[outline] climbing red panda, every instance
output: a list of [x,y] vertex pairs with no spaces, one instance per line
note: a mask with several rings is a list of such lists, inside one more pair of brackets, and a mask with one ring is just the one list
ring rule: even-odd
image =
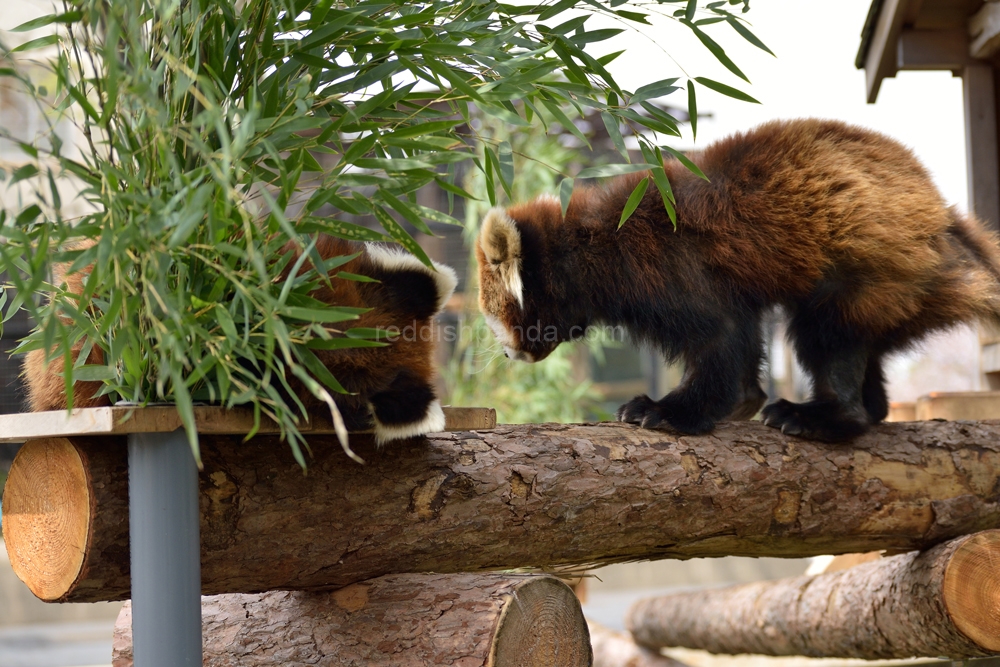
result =
[[[434,270],[400,249],[352,242],[324,235],[317,241],[317,250],[322,259],[362,253],[337,269],[374,278],[378,283],[335,279],[311,296],[337,306],[371,308],[349,323],[350,327],[378,328],[388,331],[387,346],[313,351],[351,395],[332,394],[350,430],[373,428],[378,443],[444,430],[444,416],[433,385],[434,371],[432,322],[453,292],[458,279],[451,268],[434,262]],[[66,400],[61,358],[46,366],[42,349],[27,353],[23,372],[31,411],[66,409]],[[76,382],[74,386],[74,407],[94,407],[110,404],[107,396],[97,396],[101,382]],[[285,378],[309,410],[328,410],[296,378]],[[71,291],[82,292],[83,272],[57,278]],[[88,363],[101,363],[103,358],[96,346]]]
[[663,164],[676,199],[677,225],[675,230],[656,189],[650,187],[632,217],[618,230],[624,204],[645,173],[622,175],[599,187],[575,188],[565,216],[553,197],[488,211],[477,242],[481,310],[510,357],[533,362],[544,358],[561,342],[580,337],[593,324],[619,325],[672,360],[683,360],[686,369],[680,386],[658,401],[641,395],[618,408],[617,419],[651,428],[671,427],[688,434],[708,433],[719,419],[751,419],[767,401],[758,381],[763,357],[761,315],[778,305],[789,315],[789,335],[799,360],[814,382],[812,400],[797,404],[782,399],[763,408],[763,421],[791,435],[834,442],[854,438],[888,415],[883,365],[886,355],[909,346],[930,332],[975,319],[1000,322],[1000,253],[994,240],[974,219],[948,207],[915,155],[896,141],[874,132],[833,120],[773,121],[712,144],[693,159],[708,178],[700,179],[675,160]]

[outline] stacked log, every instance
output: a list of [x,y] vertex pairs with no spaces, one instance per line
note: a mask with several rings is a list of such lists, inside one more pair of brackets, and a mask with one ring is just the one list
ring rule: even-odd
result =
[[[592,660],[588,631],[579,604],[569,587],[554,577],[542,575],[403,575],[388,575],[331,592],[278,591],[261,594],[229,594],[203,598],[202,611],[204,667],[272,667],[276,665],[305,664],[321,667],[415,667],[439,665],[490,665],[494,667],[587,667]],[[115,626],[112,660],[114,667],[132,667],[131,606],[126,602]]]
[[637,645],[628,634],[614,631],[592,621],[587,621],[593,650],[593,667],[687,667],[681,663],[656,651]]
[[930,549],[866,562],[850,568],[825,574],[663,596],[637,602],[630,611],[626,623],[637,643],[651,648],[684,647],[728,654],[754,654],[875,659],[945,656],[955,660],[993,655],[1000,652],[1000,561],[1000,529],[954,539]]
[[[726,555],[793,557],[884,549],[903,551],[928,547],[946,539],[1000,525],[1000,423],[931,422],[881,425],[849,447],[798,440],[756,423],[722,424],[709,436],[691,437],[619,424],[504,426],[491,431],[443,433],[378,449],[356,437],[352,446],[368,462],[362,466],[348,460],[333,437],[311,438],[313,458],[305,476],[277,437],[206,436],[202,437],[201,514],[203,594],[346,586],[390,573],[475,571]],[[60,438],[27,443],[12,467],[3,506],[7,549],[16,572],[42,599],[64,601],[118,600],[129,597],[126,450],[123,439]]]

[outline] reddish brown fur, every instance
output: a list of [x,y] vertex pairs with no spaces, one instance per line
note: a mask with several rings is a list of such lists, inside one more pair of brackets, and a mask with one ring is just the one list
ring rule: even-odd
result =
[[[38,411],[66,409],[67,401],[64,378],[61,374],[64,366],[64,360],[61,356],[56,358],[49,364],[45,364],[45,354],[43,350],[37,349],[28,352],[25,356],[22,373],[28,393],[28,406],[31,411]],[[74,384],[74,407],[97,407],[109,405],[108,396],[97,396],[104,383],[79,381]],[[83,286],[87,273],[82,272],[66,275],[63,266],[59,266],[52,282],[58,284],[65,283],[67,291],[76,294],[83,293]],[[99,348],[93,347],[86,362],[93,364],[103,363],[103,356]],[[81,341],[72,348],[74,361],[84,345]]]
[[[625,324],[635,335],[688,362],[687,389],[701,381],[691,367],[717,358],[706,349],[720,340],[722,358],[757,369],[761,353],[756,327],[762,310],[778,303],[790,312],[799,355],[816,380],[817,399],[839,395],[837,410],[848,410],[856,421],[872,422],[885,418],[874,385],[881,385],[881,357],[935,330],[974,319],[1000,320],[1000,257],[994,240],[972,219],[964,217],[946,205],[923,167],[908,149],[877,133],[830,120],[775,121],[713,144],[693,158],[710,180],[705,182],[674,160],[664,165],[675,195],[679,226],[674,231],[655,187],[650,187],[638,209],[621,230],[616,228],[625,201],[646,172],[611,179],[603,188],[576,188],[564,221],[556,201],[547,198],[509,208],[520,235],[525,308],[516,306],[479,248],[482,309],[512,329],[536,322],[559,327],[559,341],[518,341],[536,360],[592,323]],[[757,391],[756,371],[743,370],[740,392],[728,392],[693,430],[703,430],[745,399],[752,405]],[[861,371],[871,414],[858,417],[853,382]],[[684,430],[683,421],[662,405],[637,409],[641,417],[657,408],[662,414],[646,424],[669,422]],[[828,359],[849,354],[862,365],[830,371]],[[837,437],[795,425],[788,430],[833,439]],[[703,402],[713,402],[709,391],[701,391]],[[683,409],[696,409],[688,400]]]
[[[345,280],[331,280],[331,287],[323,287],[312,296],[326,303],[347,307],[372,308],[357,319],[343,323],[349,328],[403,329],[408,326],[415,327],[416,333],[413,337],[401,335],[384,347],[360,348],[341,350],[314,350],[317,356],[353,396],[335,396],[346,410],[367,413],[366,401],[374,394],[387,388],[404,367],[431,386],[435,375],[433,359],[435,339],[431,332],[437,308],[429,315],[414,317],[401,313],[398,306],[387,297],[383,284]],[[326,235],[320,239],[316,249],[323,258],[353,254],[364,246]],[[387,278],[384,271],[372,262],[367,252],[343,266],[337,270],[383,279]],[[300,398],[319,409],[323,407],[309,392],[299,391]]]

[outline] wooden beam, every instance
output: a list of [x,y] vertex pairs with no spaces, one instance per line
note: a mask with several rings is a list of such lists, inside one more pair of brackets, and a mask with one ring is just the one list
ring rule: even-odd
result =
[[901,31],[908,0],[884,0],[871,40],[865,61],[867,99],[868,103],[875,103],[881,83],[884,78],[895,76],[898,69],[897,62],[897,41]]
[[[528,424],[442,434],[376,448],[369,435],[351,443],[366,464],[350,461],[333,436],[308,436],[312,456],[305,476],[278,437],[202,436],[204,470],[200,475],[202,593],[209,594],[343,586],[390,573],[472,571],[730,555],[791,557],[879,550],[912,550],[1000,524],[1000,422],[918,422],[879,425],[850,445],[817,443],[791,437],[758,422],[721,423],[710,435],[688,436],[616,423],[593,425]],[[21,449],[12,467],[3,500],[4,539],[14,572],[47,600],[92,601],[129,598],[129,527],[125,437],[32,440]]]
[[899,36],[897,50],[897,66],[899,70],[948,70],[958,73],[971,61],[968,51],[968,38],[965,31],[960,29],[944,30],[925,30],[903,29]]
[[[172,406],[135,407],[115,406],[109,407],[75,409],[71,412],[57,411],[0,415],[0,442],[19,442],[41,438],[172,432],[182,426],[178,411]],[[218,406],[195,406],[194,411],[197,430],[204,435],[239,435],[251,432],[255,424],[252,410],[239,408],[228,410]],[[491,408],[464,408],[444,407],[445,431],[484,430],[496,427],[496,411]],[[335,433],[329,414],[324,412],[312,416],[310,421],[300,425],[301,432],[313,435],[326,435]],[[258,434],[275,434],[280,432],[279,425],[263,417]]]
[[924,551],[877,559],[832,573],[675,594],[641,600],[630,609],[626,622],[638,644],[653,648],[678,646],[727,654],[797,655],[828,658],[893,659],[944,656],[956,660],[995,655],[1000,649],[1000,571],[995,564],[1000,558],[1000,530],[991,530],[953,540]]
[[971,39],[968,49],[969,56],[979,59],[988,59],[1000,50],[1000,2],[985,2],[980,10],[970,18],[968,25],[968,32]]
[[991,65],[984,63],[976,63],[965,66],[962,71],[965,120],[966,153],[970,209],[992,231],[1000,231],[1000,163],[998,157],[997,109],[995,95],[995,72]]
[[[288,665],[334,667],[462,666],[487,665],[494,667],[585,667],[591,664],[591,650],[587,626],[578,601],[566,584],[548,575],[404,574],[382,577],[330,592],[295,592],[281,591],[252,595],[221,595],[202,598],[203,667],[282,667]],[[124,604],[114,629],[111,660],[113,667],[133,667],[131,604]]]

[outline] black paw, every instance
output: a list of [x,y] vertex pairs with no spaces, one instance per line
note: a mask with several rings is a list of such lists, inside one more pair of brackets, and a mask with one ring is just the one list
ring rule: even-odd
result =
[[662,429],[671,428],[686,434],[699,434],[711,431],[714,426],[714,421],[708,419],[696,411],[681,409],[671,402],[669,396],[660,401],[654,401],[644,394],[634,398],[616,411],[616,417],[618,421],[637,424],[646,429]]
[[845,410],[840,404],[830,401],[814,401],[798,404],[782,399],[765,407],[762,413],[764,424],[780,429],[785,434],[808,439],[829,442],[842,442],[860,436],[868,430],[870,424],[867,414],[863,414],[863,409],[853,411]]
[[619,407],[615,414],[616,420],[622,422],[628,423],[641,424],[645,415],[656,408],[656,403],[646,395],[640,395]]

